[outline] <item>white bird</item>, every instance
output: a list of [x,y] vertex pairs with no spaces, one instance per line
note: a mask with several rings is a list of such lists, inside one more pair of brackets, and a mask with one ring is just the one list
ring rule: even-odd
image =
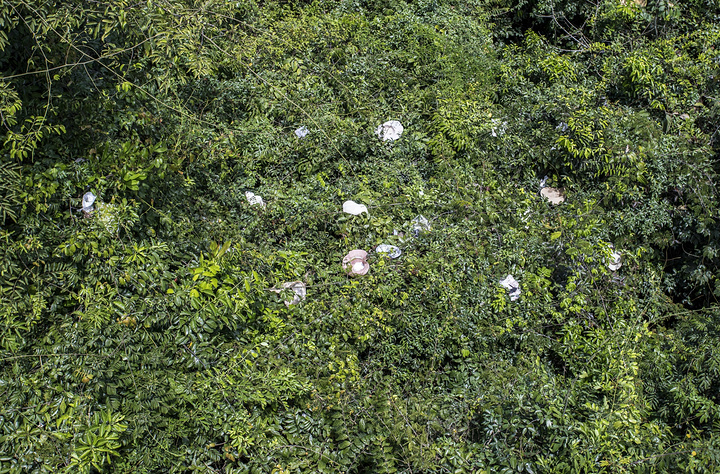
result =
[[89,213],[93,211],[93,205],[96,199],[96,197],[92,192],[88,192],[83,195],[82,202],[82,209],[84,212]]
[[250,205],[259,205],[264,206],[265,204],[261,196],[257,195],[252,192],[246,190],[245,195],[247,200]]
[[393,141],[399,139],[403,132],[404,128],[400,122],[395,120],[391,120],[384,123],[378,126],[376,130],[378,137],[384,141]]
[[612,272],[619,270],[622,266],[622,256],[620,253],[613,251],[611,254],[611,260],[609,264],[608,263],[608,267]]
[[343,212],[354,215],[358,215],[364,212],[369,214],[367,207],[365,205],[356,203],[356,202],[350,200],[343,202]]
[[304,126],[301,127],[297,129],[296,129],[294,133],[295,133],[297,137],[301,139],[305,137],[309,132],[309,130]]
[[508,275],[505,279],[499,282],[503,287],[507,289],[510,297],[511,301],[515,301],[520,297],[521,291],[519,283],[515,279],[512,275]]
[[274,292],[279,293],[286,289],[291,289],[294,293],[292,301],[284,301],[285,305],[288,306],[297,304],[304,300],[306,296],[306,284],[301,281],[295,281],[283,283],[281,289],[273,288],[269,290]]
[[394,259],[399,257],[402,253],[400,249],[396,246],[385,244],[381,244],[376,247],[375,250],[376,253],[380,253],[387,254],[390,258]]
[[431,226],[428,220],[422,215],[418,215],[418,216],[414,218],[411,222],[413,230],[413,235],[416,237],[422,233],[431,230]]

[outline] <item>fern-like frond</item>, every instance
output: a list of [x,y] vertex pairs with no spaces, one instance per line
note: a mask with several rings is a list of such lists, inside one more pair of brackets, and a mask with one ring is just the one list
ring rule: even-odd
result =
[[0,215],[3,225],[8,217],[14,221],[17,221],[17,215],[13,208],[20,203],[20,167],[17,163],[0,162]]

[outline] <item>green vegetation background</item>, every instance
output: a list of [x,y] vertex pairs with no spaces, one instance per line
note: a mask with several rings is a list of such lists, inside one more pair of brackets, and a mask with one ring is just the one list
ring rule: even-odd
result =
[[[718,199],[720,87],[720,7],[716,0],[634,1],[487,0],[195,1],[188,0],[104,1],[0,0],[0,472],[272,472],[635,473],[720,471],[720,312],[720,235]],[[369,275],[350,279],[339,265],[347,250],[399,243],[404,254],[394,261],[371,253]],[[300,279],[308,285],[306,301],[287,307],[271,288]],[[380,142],[373,132],[385,120],[400,120],[406,131],[397,142]],[[418,213],[430,219],[432,230],[401,243],[393,230],[405,231]],[[554,207],[537,195],[542,177],[566,191],[566,202]],[[519,280],[523,295],[513,303],[498,282],[510,273]],[[351,199],[369,206],[369,217],[342,214],[342,202]],[[99,196],[91,216],[81,213],[81,198],[88,190]],[[610,272],[611,243],[624,257],[623,267]],[[244,192],[261,194],[267,207],[248,205]],[[301,141],[293,131],[303,125],[311,132]]]

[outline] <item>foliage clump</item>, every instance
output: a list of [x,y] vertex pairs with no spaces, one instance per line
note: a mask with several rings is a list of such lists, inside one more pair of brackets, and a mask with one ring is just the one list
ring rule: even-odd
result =
[[[719,9],[713,2],[560,2],[555,0],[232,2],[0,2],[0,327],[0,472],[714,472],[718,471],[720,236],[717,226]],[[350,277],[341,262],[353,250],[362,251],[362,271]],[[375,134],[389,119],[403,128],[392,141]],[[540,193],[546,182],[565,197],[551,204]],[[342,212],[348,202],[363,204],[359,212]],[[512,274],[516,292],[502,286]]]

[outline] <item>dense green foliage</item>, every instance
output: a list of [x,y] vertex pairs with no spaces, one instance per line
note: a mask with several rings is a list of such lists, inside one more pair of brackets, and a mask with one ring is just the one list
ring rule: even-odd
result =
[[[0,425],[0,472],[473,472],[569,473],[574,472],[718,472],[720,466],[720,211],[718,194],[720,107],[720,8],[714,0],[561,2],[557,0],[357,0],[300,2],[0,0]],[[369,274],[349,278],[340,261],[352,248],[371,250],[379,243],[397,244],[404,252],[398,260],[371,253]],[[387,120],[400,120],[406,129],[398,141],[380,142],[374,129]],[[549,185],[565,187],[567,200],[555,207],[539,196],[540,180],[547,175]],[[268,291],[293,280],[307,283],[307,299],[287,306],[288,292]],[[498,282],[512,273],[523,292],[516,302]],[[351,199],[368,205],[370,214],[344,215],[341,203]],[[426,215],[432,228],[412,238],[412,218]],[[88,190],[99,196],[91,213],[82,212],[81,198]],[[611,272],[612,245],[623,255],[623,267]],[[249,204],[245,191],[261,194],[267,206]],[[310,131],[302,140],[293,132],[303,125]]]

